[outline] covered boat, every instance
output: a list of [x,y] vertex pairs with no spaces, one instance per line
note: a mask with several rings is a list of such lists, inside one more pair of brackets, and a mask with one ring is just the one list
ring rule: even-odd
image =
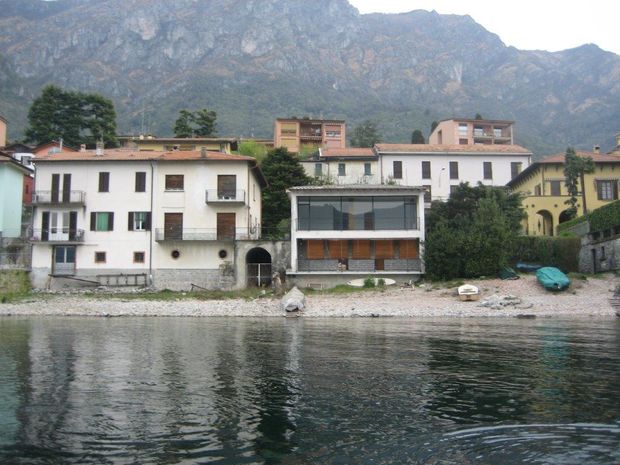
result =
[[536,275],[538,280],[542,286],[548,290],[556,291],[560,291],[566,289],[570,284],[570,279],[561,271],[557,268],[553,267],[542,267],[536,271]]
[[478,287],[469,284],[465,284],[458,287],[458,293],[460,301],[475,301],[479,300],[480,296]]

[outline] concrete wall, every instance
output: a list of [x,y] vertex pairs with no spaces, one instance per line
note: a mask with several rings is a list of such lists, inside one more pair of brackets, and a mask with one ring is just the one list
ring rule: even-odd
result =
[[579,270],[583,273],[591,273],[612,271],[616,271],[620,270],[620,236],[616,235],[614,236],[594,241],[589,235],[582,238],[581,248],[579,258]]

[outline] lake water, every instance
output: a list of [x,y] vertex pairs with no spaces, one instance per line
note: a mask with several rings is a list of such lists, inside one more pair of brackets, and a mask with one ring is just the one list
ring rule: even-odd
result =
[[323,319],[63,318],[26,318],[0,317],[0,463],[5,464],[351,464],[589,464],[620,464],[620,319],[557,320],[553,319]]

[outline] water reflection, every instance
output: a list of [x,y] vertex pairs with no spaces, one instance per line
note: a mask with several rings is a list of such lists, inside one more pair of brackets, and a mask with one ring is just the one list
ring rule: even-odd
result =
[[150,319],[35,319],[0,318],[0,463],[30,464],[63,463],[216,463],[221,464],[456,463],[587,463],[616,464],[620,459],[620,324],[615,320],[590,321],[357,319],[340,320]]

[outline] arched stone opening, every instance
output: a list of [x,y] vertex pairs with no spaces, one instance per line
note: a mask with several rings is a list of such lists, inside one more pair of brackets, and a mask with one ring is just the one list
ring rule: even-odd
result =
[[560,213],[558,221],[559,223],[560,224],[570,220],[571,218],[571,217],[568,210],[565,210]]
[[541,210],[537,212],[536,222],[535,224],[536,230],[536,234],[539,235],[553,236],[554,234],[553,215],[547,210]]
[[262,247],[255,247],[248,251],[246,255],[247,279],[247,287],[266,287],[271,285],[272,275],[272,258],[270,253]]

